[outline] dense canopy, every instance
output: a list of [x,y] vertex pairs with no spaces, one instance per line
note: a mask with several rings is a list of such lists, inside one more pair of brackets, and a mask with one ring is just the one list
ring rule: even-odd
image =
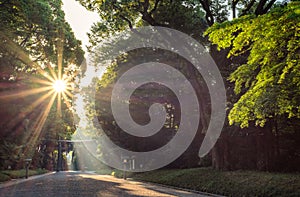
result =
[[1,48],[0,51],[0,58],[1,70],[28,70],[26,71],[34,70],[38,67],[46,67],[49,63],[58,65],[59,61],[56,55],[63,52],[63,64],[75,64],[80,65],[83,59],[83,51],[81,48],[81,42],[76,39],[69,25],[64,18],[64,14],[61,8],[62,3],[61,0],[37,0],[24,0],[18,1],[14,0],[10,1],[4,0],[0,2],[0,39]]
[[246,63],[237,67],[237,68],[230,76],[229,80],[235,83],[235,93],[241,96],[230,112],[229,117],[231,124],[238,123],[243,127],[248,125],[249,121],[256,121],[256,124],[263,126],[268,119],[280,115],[286,115],[289,117],[300,117],[300,19],[300,2],[293,2],[284,7],[279,7],[274,9],[268,13],[257,17],[254,15],[247,15],[234,20],[220,24],[216,23],[205,33],[209,35],[209,39],[220,48],[230,48],[228,57],[238,56],[242,54],[249,54],[248,58]]

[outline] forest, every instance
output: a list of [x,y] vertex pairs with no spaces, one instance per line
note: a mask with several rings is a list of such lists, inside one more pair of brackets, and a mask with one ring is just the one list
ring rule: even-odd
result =
[[[175,94],[167,88],[156,83],[152,83],[139,87],[131,97],[130,112],[133,119],[142,126],[150,121],[148,110],[153,103],[159,103],[165,106],[167,117],[162,130],[148,139],[143,139],[127,134],[116,124],[110,107],[113,88],[118,79],[128,70],[136,65],[155,60],[172,66],[188,78],[194,89],[201,109],[198,129],[194,140],[185,152],[165,168],[189,168],[207,166],[220,170],[251,170],[292,172],[300,170],[300,31],[300,2],[296,0],[290,1],[262,0],[213,0],[108,0],[104,1],[88,0],[78,0],[85,9],[99,13],[99,22],[95,23],[88,33],[90,41],[88,52],[95,55],[102,52],[97,47],[99,43],[110,45],[109,40],[116,35],[125,30],[146,26],[158,26],[177,30],[186,34],[201,43],[209,52],[221,73],[226,90],[226,117],[220,138],[207,156],[200,158],[198,152],[206,132],[211,116],[211,100],[207,85],[202,77],[189,61],[167,50],[146,48],[141,50],[133,50],[116,58],[113,63],[108,66],[102,78],[97,81],[95,111],[88,115],[97,117],[105,133],[116,144],[127,149],[140,152],[153,150],[168,142],[176,133],[180,123],[181,110]],[[0,114],[0,169],[18,169],[24,167],[24,159],[28,157],[33,158],[32,165],[36,168],[55,170],[58,153],[58,139],[70,140],[76,129],[72,114],[72,89],[77,75],[83,75],[79,68],[85,56],[80,41],[76,39],[70,26],[65,19],[61,0],[0,0],[0,37]],[[69,91],[64,92],[56,92],[48,88],[51,82],[61,78],[67,79]],[[63,152],[67,153],[72,145],[63,142]]]

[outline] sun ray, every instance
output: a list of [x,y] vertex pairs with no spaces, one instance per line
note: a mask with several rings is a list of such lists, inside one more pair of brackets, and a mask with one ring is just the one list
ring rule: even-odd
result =
[[34,77],[30,77],[30,79],[33,83],[34,82],[44,85],[50,86],[54,83],[52,82],[47,80],[41,79]]
[[68,96],[73,97],[74,88],[69,85],[66,89],[65,91]]
[[27,90],[25,90],[21,92],[19,92],[19,90],[12,91],[11,93],[3,92],[1,92],[0,97],[0,99],[8,99],[24,97],[29,96],[35,94],[36,94],[47,91],[53,89],[50,86],[48,87],[44,87],[38,88]]
[[25,64],[35,69],[37,69],[35,70],[46,78],[51,81],[53,81],[55,80],[46,73],[41,67],[41,66],[36,63],[37,62],[32,61],[32,60],[29,56],[21,47],[11,40],[11,39],[1,32],[0,33],[0,37],[4,38],[6,41],[6,46],[9,50],[10,51],[16,54],[17,57],[18,55],[18,59],[24,63]]
[[41,131],[48,116],[52,106],[56,98],[56,94],[58,93],[54,93],[51,98],[44,111],[42,112],[41,113],[36,121],[33,126],[34,129],[32,133],[31,137],[28,142],[26,148],[24,152],[27,155],[25,156],[31,155],[29,156],[33,157],[35,146],[36,148],[37,139],[39,138]]
[[35,137],[37,130],[36,128],[40,121],[42,117],[43,113],[40,113],[31,127],[30,130],[31,131],[27,137],[26,141],[24,142],[24,146],[25,146],[23,151],[23,155],[26,157],[32,157],[31,153],[30,153],[33,148],[31,147],[34,147],[33,140]]
[[68,98],[65,93],[64,91],[62,94],[62,95],[64,99],[64,101],[68,108],[71,108],[71,104],[68,100]]
[[56,92],[52,97],[47,106],[38,125],[37,126],[37,133],[40,134],[41,129],[42,129],[45,122],[48,116],[52,106],[54,102],[56,97]]
[[56,74],[54,70],[49,63],[47,66],[54,80],[52,80],[52,82],[58,80],[57,74]]
[[[53,91],[50,91],[46,94],[41,97],[32,103],[28,106],[29,109],[33,109],[35,108],[43,102],[49,97],[54,94],[52,93],[55,91],[51,90]],[[28,111],[22,114],[20,113],[19,112],[16,118],[11,119],[9,123],[8,122],[8,127],[10,127],[17,122],[23,121],[21,120],[24,119],[25,116],[26,118],[31,111]]]
[[57,44],[57,57],[58,73],[58,80],[61,80],[62,78],[62,71],[63,55],[64,35],[62,32],[61,28],[59,31],[60,37],[60,39],[58,39]]
[[57,113],[60,118],[62,116],[61,105],[61,92],[57,93]]
[[[63,68],[65,62],[63,61],[64,37],[63,29],[59,29],[57,35],[61,37],[57,41],[56,45],[57,49],[57,66],[52,66],[51,62],[45,63],[45,64],[34,61],[34,57],[32,57],[12,40],[11,40],[0,32],[0,37],[4,36],[5,40],[7,40],[7,48],[14,53],[22,63],[30,68],[32,72],[22,80],[23,87],[35,87],[33,88],[24,90],[18,87],[11,91],[0,91],[0,98],[5,102],[11,102],[7,99],[17,99],[13,102],[20,104],[20,111],[16,112],[14,118],[3,122],[11,128],[16,128],[13,132],[21,132],[26,131],[22,134],[21,143],[24,147],[21,152],[23,156],[33,158],[37,146],[40,140],[45,123],[49,116],[50,111],[52,112],[53,106],[57,98],[56,108],[57,118],[62,118],[62,107],[72,108],[72,103],[69,99],[73,97],[72,92],[74,89],[72,85],[74,78],[67,75]],[[29,127],[25,129],[24,122],[26,119],[30,119]],[[55,88],[55,83],[60,80],[61,83],[60,88]],[[4,84],[4,89],[9,89],[6,84]],[[42,95],[38,97],[32,96],[38,94]],[[33,102],[29,103],[27,102],[32,98]],[[28,100],[23,98],[28,97]],[[63,98],[64,103],[61,102]],[[36,73],[37,77],[34,76]]]
[[52,77],[48,75],[48,73],[43,70],[41,69],[43,68],[38,67],[37,71],[43,76],[49,80],[50,81],[55,81]]
[[64,92],[67,96],[72,97],[73,97],[73,95],[69,90],[65,90]]

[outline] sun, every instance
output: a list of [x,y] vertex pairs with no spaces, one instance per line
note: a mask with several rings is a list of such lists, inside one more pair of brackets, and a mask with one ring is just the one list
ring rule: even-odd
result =
[[[64,37],[61,37],[57,43],[57,60],[55,63],[50,61],[44,62],[32,61],[30,55],[20,47],[14,44],[9,47],[17,54],[21,54],[20,57],[22,62],[26,62],[26,65],[31,67],[33,72],[31,73],[22,73],[22,82],[16,81],[16,84],[5,83],[1,84],[0,99],[1,107],[10,102],[19,103],[18,110],[14,113],[10,110],[9,112],[13,118],[5,120],[5,127],[15,129],[15,131],[21,133],[21,131],[31,131],[23,135],[19,135],[23,138],[20,141],[25,147],[19,150],[22,151],[22,159],[27,155],[31,157],[35,156],[36,149],[44,138],[43,137],[44,134],[42,130],[50,114],[51,114],[51,118],[60,118],[63,122],[69,119],[69,114],[73,109],[72,101],[74,92],[76,87],[75,80],[77,75],[80,71],[79,66],[67,61],[64,63],[63,54],[63,43]],[[14,42],[8,39],[8,43],[14,43]],[[56,117],[53,117],[54,112],[56,112]]]
[[55,80],[52,85],[52,86],[55,91],[55,92],[60,93],[65,92],[67,87],[67,85],[66,81],[62,80]]

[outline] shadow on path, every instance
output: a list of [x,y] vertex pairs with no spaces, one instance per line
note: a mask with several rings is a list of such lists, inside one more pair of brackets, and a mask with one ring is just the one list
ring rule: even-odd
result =
[[110,176],[104,176],[80,172],[58,172],[47,176],[23,182],[8,187],[0,188],[0,197],[22,197],[45,196],[81,196],[114,197],[125,197],[129,196],[133,197],[144,196],[155,196],[159,197],[168,196],[182,196],[186,197],[199,196],[199,197],[204,195],[190,193],[185,191],[171,189],[139,182],[132,181],[128,181],[121,179],[117,179]]

